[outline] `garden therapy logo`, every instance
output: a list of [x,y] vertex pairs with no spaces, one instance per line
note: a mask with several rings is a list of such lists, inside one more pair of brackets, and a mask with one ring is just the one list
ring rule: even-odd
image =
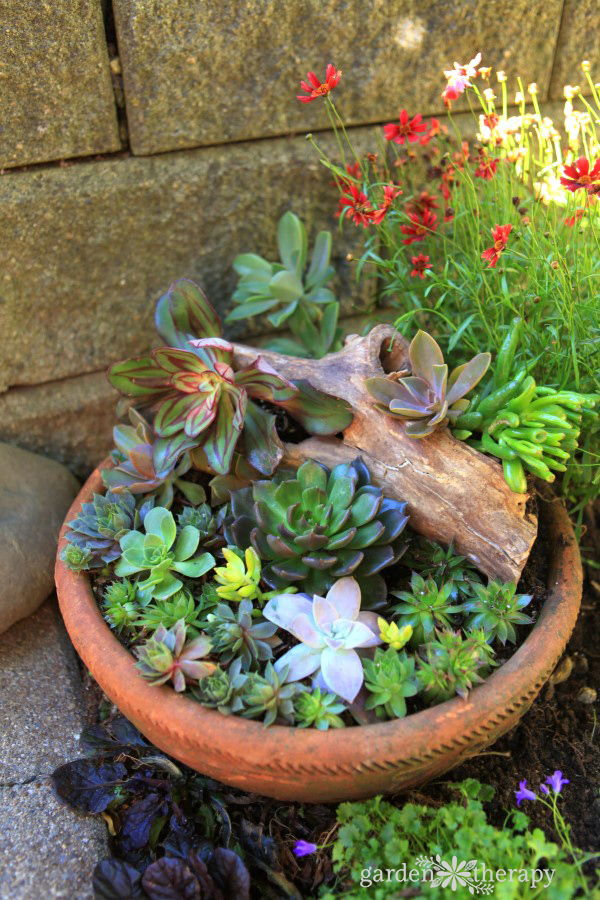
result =
[[454,891],[459,887],[467,887],[470,894],[491,894],[494,890],[494,884],[477,880],[478,860],[463,861],[459,862],[456,856],[452,857],[451,863],[446,862],[437,853],[435,858],[422,856],[416,857],[415,866],[423,871],[424,879],[426,872],[431,872],[433,876],[430,882],[432,888],[438,887],[449,888]]

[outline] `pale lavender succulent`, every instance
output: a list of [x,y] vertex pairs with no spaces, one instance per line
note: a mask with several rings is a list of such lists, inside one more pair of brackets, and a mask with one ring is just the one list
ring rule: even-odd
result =
[[344,577],[335,582],[324,598],[315,595],[312,600],[305,594],[279,594],[272,598],[263,609],[263,616],[301,641],[275,662],[275,669],[278,673],[288,666],[287,681],[297,681],[312,675],[317,675],[326,688],[350,703],[354,701],[363,683],[364,675],[362,662],[355,649],[371,647],[381,644],[376,612],[360,612],[361,594],[359,586],[353,577]]

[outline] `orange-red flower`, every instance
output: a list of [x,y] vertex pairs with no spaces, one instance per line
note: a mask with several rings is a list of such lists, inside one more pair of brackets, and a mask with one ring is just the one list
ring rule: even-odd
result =
[[580,221],[583,216],[585,211],[582,209],[578,209],[573,216],[565,218],[565,225],[572,227],[576,224],[576,222]]
[[419,113],[411,119],[406,110],[402,110],[399,119],[399,124],[393,123],[385,124],[384,131],[385,138],[398,144],[403,144],[407,141],[411,143],[418,141],[422,133],[428,131],[428,126],[422,121],[422,117]]
[[494,241],[493,246],[487,249],[481,254],[481,258],[489,261],[488,268],[496,267],[499,258],[507,244],[509,235],[512,229],[512,225],[508,224],[506,225],[495,225],[492,229],[492,234]]
[[438,226],[437,216],[426,208],[420,216],[414,213],[408,213],[411,225],[402,225],[400,228],[401,232],[407,236],[401,242],[406,245],[413,243],[422,241],[428,234],[436,230]]
[[309,96],[298,95],[297,99],[304,103],[309,103],[330,93],[337,85],[342,75],[342,70],[337,70],[331,63],[327,67],[324,82],[320,82],[314,71],[307,74],[307,81],[301,81],[301,88]]
[[419,277],[420,279],[424,279],[425,270],[432,268],[429,255],[420,254],[417,256],[411,256],[411,262],[413,267],[411,273],[410,272],[411,277]]
[[373,224],[380,224],[386,215],[394,199],[403,192],[401,190],[393,185],[389,185],[384,187],[384,194],[383,205],[373,213],[372,220]]
[[497,159],[490,159],[483,157],[480,160],[478,165],[474,172],[475,177],[478,177],[487,180],[492,180],[497,170]]
[[590,162],[586,157],[582,157],[570,165],[565,165],[563,171],[563,175],[560,179],[561,184],[569,191],[574,192],[582,188],[586,190],[588,194],[596,194],[600,193],[600,159],[595,162],[594,166],[590,170]]
[[439,206],[436,202],[436,195],[431,195],[426,191],[422,191],[419,196],[412,199],[406,206],[406,211],[409,212],[420,214],[426,210],[432,211],[439,208]]
[[373,223],[375,211],[370,203],[366,194],[354,185],[347,184],[344,188],[344,192],[340,198],[337,216],[352,219],[356,225],[361,225],[366,228]]
[[427,133],[419,139],[420,145],[427,145],[431,139],[441,134],[447,134],[447,126],[441,125],[438,119],[432,116]]
[[347,186],[354,183],[353,179],[361,180],[362,174],[359,161],[352,164],[346,164],[346,171],[350,178],[349,180],[341,177],[336,177],[332,184],[341,190],[345,190]]

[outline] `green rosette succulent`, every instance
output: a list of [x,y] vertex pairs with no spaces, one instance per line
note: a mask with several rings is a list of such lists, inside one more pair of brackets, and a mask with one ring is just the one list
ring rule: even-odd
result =
[[486,586],[479,584],[472,584],[473,596],[464,603],[463,609],[467,616],[465,627],[477,629],[482,628],[490,642],[497,638],[503,645],[507,642],[516,643],[515,625],[532,624],[532,619],[521,611],[533,600],[530,594],[516,594],[516,582],[503,583],[493,580]]
[[286,683],[287,670],[276,672],[270,661],[265,668],[264,677],[255,672],[249,674],[242,696],[245,707],[242,713],[243,717],[256,718],[264,716],[263,722],[266,727],[274,723],[279,719],[284,721],[288,724],[294,724],[294,700],[298,694],[305,690],[305,686],[297,682]]
[[439,345],[429,334],[420,330],[410,344],[409,357],[412,375],[408,376],[397,374],[386,377],[375,377],[365,380],[366,388],[376,401],[375,406],[379,411],[407,422],[404,433],[411,438],[424,438],[453,422],[470,407],[465,395],[475,387],[485,374],[490,364],[491,356],[488,352],[476,355],[468,362],[454,369],[450,375]]
[[66,535],[66,540],[82,552],[77,553],[66,547],[61,557],[68,567],[76,571],[102,567],[112,562],[121,555],[120,539],[125,533],[135,528],[138,522],[143,520],[146,507],[141,511],[137,511],[135,499],[128,491],[118,494],[109,490],[106,495],[94,494],[92,502],[83,503],[81,510],[75,519],[68,523],[69,530]]
[[177,578],[175,573],[191,578],[199,578],[215,566],[215,558],[209,553],[204,553],[197,557],[192,557],[199,545],[200,535],[197,528],[186,526],[178,535],[174,518],[169,510],[158,507],[148,513],[144,522],[145,534],[135,530],[129,531],[119,539],[122,555],[114,569],[117,576],[124,577],[139,573],[146,573],[144,580],[138,582],[138,591],[144,596],[162,600],[173,595],[183,587],[181,580]]
[[273,589],[284,590],[290,583],[309,594],[324,595],[339,577],[353,575],[360,585],[365,605],[372,607],[382,602],[387,594],[385,582],[379,573],[398,560],[405,548],[400,536],[408,520],[405,503],[385,497],[381,489],[372,485],[367,467],[359,457],[353,462],[339,465],[332,470],[312,460],[303,464],[296,473],[278,473],[272,481],[261,481],[231,494],[231,514],[225,524],[225,535],[228,542],[244,549],[251,546],[266,563],[262,569],[261,577]]
[[322,731],[331,728],[344,728],[345,724],[340,715],[345,712],[346,707],[335,694],[323,692],[317,687],[310,692],[306,691],[299,694],[294,698],[295,723],[297,727],[302,728],[312,727]]
[[414,696],[418,693],[418,683],[415,670],[415,659],[403,651],[399,652],[390,647],[386,651],[376,648],[373,660],[363,659],[365,675],[365,686],[369,694],[364,706],[367,710],[374,709],[379,717],[400,718],[406,716],[407,712],[406,698]]
[[197,685],[191,687],[192,695],[201,705],[218,710],[222,715],[229,715],[242,712],[244,705],[242,697],[249,675],[242,671],[241,660],[237,657],[226,671],[218,667],[210,674],[200,680]]
[[425,649],[425,658],[418,659],[417,679],[425,700],[429,704],[436,704],[450,699],[457,694],[465,699],[472,688],[483,680],[493,662],[494,652],[487,642],[484,631],[480,628],[465,637],[459,632],[448,631],[436,634],[436,640],[430,642]]
[[238,658],[244,671],[248,671],[260,662],[269,661],[272,657],[272,650],[282,642],[276,635],[277,626],[267,621],[257,621],[253,617],[253,606],[250,600],[240,600],[238,608],[233,610],[224,603],[218,604],[214,612],[208,614],[206,630],[212,639],[214,652],[219,655],[221,663],[226,664]]
[[161,625],[170,630],[179,620],[184,621],[187,628],[200,629],[204,623],[202,606],[197,602],[188,589],[183,588],[170,596],[161,600],[153,600],[139,612],[135,623],[136,627],[142,627],[155,632]]
[[156,468],[154,460],[154,446],[156,438],[150,426],[137,410],[130,408],[128,412],[131,425],[119,424],[113,428],[113,440],[116,448],[111,454],[114,467],[102,470],[103,484],[117,494],[127,490],[132,494],[153,494],[157,506],[170,508],[174,495],[174,488],[178,488],[191,503],[200,504],[206,499],[203,487],[181,477],[191,469],[191,461],[189,453],[185,453],[178,461],[172,460],[160,470]]
[[112,628],[119,632],[132,630],[140,616],[141,608],[137,585],[126,578],[121,581],[114,582],[107,587],[103,595],[103,613]]
[[221,543],[223,539],[220,533],[228,508],[223,507],[215,512],[209,504],[203,502],[196,506],[187,506],[177,515],[177,522],[180,529],[190,526],[195,527],[200,533],[200,545],[204,547],[211,547]]
[[403,601],[394,607],[400,627],[410,625],[413,629],[410,644],[414,649],[432,639],[436,629],[451,628],[453,624],[453,615],[463,611],[463,606],[453,602],[457,594],[451,580],[439,587],[431,576],[426,579],[414,572],[411,578],[411,591],[393,592],[393,595]]
[[452,581],[454,589],[462,596],[470,596],[472,592],[472,584],[481,582],[479,573],[469,560],[462,556],[455,554],[453,540],[446,549],[432,541],[421,540],[411,547],[403,560],[404,564],[419,572],[422,577],[430,576],[437,583]]
[[211,640],[202,634],[191,641],[186,640],[186,624],[181,619],[173,629],[165,629],[162,625],[145,644],[134,650],[138,658],[137,667],[142,677],[155,686],[162,685],[171,679],[175,692],[183,692],[186,688],[187,684],[202,679],[216,670],[216,665],[203,659],[211,652]]
[[236,446],[241,438],[247,460],[263,474],[272,474],[283,454],[283,447],[275,429],[275,417],[252,401],[265,401],[282,406],[308,430],[320,434],[331,434],[341,430],[351,422],[352,414],[344,403],[300,383],[293,384],[274,370],[260,356],[237,372],[233,367],[233,345],[222,338],[221,321],[198,287],[190,281],[180,280],[157,303],[155,319],[158,333],[169,345],[156,350],[150,355],[117,363],[110,368],[108,377],[112,385],[122,394],[155,411],[153,426],[158,437],[153,446],[153,465],[158,472],[165,472],[187,451],[200,447],[213,473],[225,474],[229,471]]

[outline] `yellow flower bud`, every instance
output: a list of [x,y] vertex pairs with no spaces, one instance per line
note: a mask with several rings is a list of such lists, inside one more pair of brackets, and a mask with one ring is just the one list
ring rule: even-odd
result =
[[377,622],[380,632],[380,637],[383,642],[388,644],[392,649],[399,650],[403,648],[412,636],[413,630],[412,625],[406,625],[399,629],[396,622],[388,623],[383,618],[378,617]]
[[581,68],[583,72],[589,72],[591,69],[591,64],[589,60],[583,60],[581,64]]

